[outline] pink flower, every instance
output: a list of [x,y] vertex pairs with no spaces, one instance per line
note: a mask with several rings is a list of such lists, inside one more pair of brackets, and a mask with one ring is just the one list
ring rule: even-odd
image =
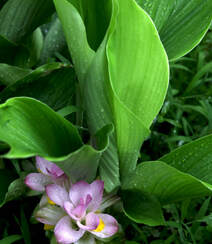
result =
[[36,159],[36,166],[38,170],[41,173],[32,173],[28,175],[25,179],[25,184],[32,189],[38,191],[44,192],[45,190],[45,186],[49,184],[53,183],[57,184],[62,185],[67,181],[67,177],[63,171],[55,164],[42,158],[37,156]]
[[[37,215],[38,218],[42,223],[50,225],[55,225],[54,232],[58,243],[66,244],[73,243],[78,243],[79,239],[83,236],[85,232],[90,232],[94,236],[101,238],[107,238],[115,234],[118,230],[118,224],[116,220],[112,216],[98,212],[99,211],[102,200],[104,185],[103,181],[97,180],[90,184],[83,181],[78,182],[72,185],[69,192],[63,187],[59,185],[55,184],[48,185],[46,188],[46,192],[48,197],[54,205],[46,206],[44,210],[39,210],[45,212],[45,216],[42,220],[41,216],[43,216],[40,211],[40,217]],[[92,243],[95,240],[91,237]]]

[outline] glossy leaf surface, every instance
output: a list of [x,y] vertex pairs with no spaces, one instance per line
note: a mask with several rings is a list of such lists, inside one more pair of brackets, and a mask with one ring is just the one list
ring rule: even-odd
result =
[[48,61],[49,61],[50,58],[54,57],[54,56],[57,52],[61,52],[66,46],[66,43],[60,20],[57,17],[52,23],[48,32],[45,38],[43,47],[41,55],[41,62],[44,63]]
[[212,184],[212,149],[211,151],[212,143],[212,135],[209,135],[182,146],[159,159],[160,160],[181,171],[189,174],[201,180],[209,183]]
[[136,0],[140,5],[143,8],[149,13],[155,24],[159,32],[161,39],[166,50],[168,54],[170,60],[179,58],[187,53],[192,49],[200,42],[207,31],[210,25],[212,18],[212,1],[208,0],[162,0]]
[[4,156],[8,158],[24,158],[39,155],[45,157],[45,156],[52,159],[54,158],[66,156],[83,145],[75,127],[69,122],[58,115],[47,106],[33,99],[27,98],[13,98],[15,99],[10,99],[4,104],[0,105],[0,124],[1,128],[0,135],[0,140],[10,145],[10,151]]
[[46,20],[53,12],[54,8],[51,0],[8,0],[0,11],[0,35],[13,43],[19,43],[22,38],[28,34],[33,32],[39,25],[43,24]]
[[[76,64],[81,60],[86,60],[86,53],[90,53],[85,66],[81,69],[76,69],[84,96],[90,132],[93,134],[106,124],[110,123],[114,124],[115,132],[110,138],[110,144],[108,150],[104,153],[100,163],[100,173],[102,177],[106,182],[106,190],[113,190],[119,183],[119,160],[122,175],[135,168],[139,150],[143,141],[148,134],[148,129],[152,121],[158,112],[163,102],[165,96],[168,83],[168,63],[166,55],[156,30],[149,16],[132,0],[116,1],[112,1],[112,14],[111,21],[104,40],[95,54],[91,50],[88,44],[86,34],[86,29],[80,14],[74,6],[72,1],[61,0],[63,1],[54,0],[55,5],[59,16],[63,25],[71,54]],[[78,24],[70,24],[74,17]],[[81,45],[86,51],[82,56],[81,52]],[[140,23],[144,28],[140,29],[136,23]],[[157,70],[157,76],[154,76],[152,70]],[[75,46],[78,46],[78,52],[73,51]],[[86,75],[82,75],[86,67]],[[130,61],[124,57],[130,56]],[[147,104],[150,109],[146,110]],[[138,92],[135,97],[135,90]],[[147,72],[150,68],[152,72]],[[135,45],[139,44],[139,48]]]
[[23,69],[14,66],[0,65],[4,71],[2,74],[2,81],[7,82],[12,84],[6,88],[1,92],[0,97],[0,101],[3,102],[9,98],[14,97],[26,96],[34,98],[39,100],[45,103],[56,111],[68,105],[72,104],[74,94],[75,90],[75,82],[76,80],[75,73],[72,67],[66,66],[60,63],[54,63],[50,64],[44,65],[35,70]]
[[49,108],[48,106],[36,100],[29,98],[20,97],[18,98],[9,99],[5,104],[0,105],[0,125],[2,129],[0,132],[0,141],[5,142],[10,148],[8,153],[1,155],[6,158],[25,158],[38,155],[45,158],[50,161],[54,162],[70,176],[72,181],[83,179],[89,181],[93,180],[96,176],[99,159],[102,153],[108,147],[108,135],[112,132],[112,127],[108,125],[98,132],[95,136],[97,141],[95,150],[91,145],[83,145],[83,144],[76,128],[69,122]]
[[0,73],[1,73],[0,77],[0,81],[3,85],[7,86],[14,83],[18,80],[21,79],[26,76],[32,72],[33,71],[29,69],[25,69],[15,66],[7,65],[9,64],[0,63]]
[[[158,225],[162,224],[161,220],[156,214],[154,219],[155,223],[151,221],[146,220],[146,214],[150,217],[152,216],[152,212],[154,208],[154,201],[150,206],[147,211],[144,207],[142,212],[140,208],[144,205],[148,203],[149,199],[146,200],[144,196],[147,194],[148,196],[155,197],[160,203],[162,205],[184,200],[194,198],[210,195],[212,195],[212,186],[207,183],[200,180],[186,173],[180,171],[175,168],[170,166],[163,162],[157,161],[152,162],[145,162],[140,164],[135,171],[125,181],[122,187],[123,191],[123,194],[126,194],[125,199],[131,194],[135,201],[136,205],[129,204],[129,200],[125,200],[124,204],[126,213],[129,217],[135,221],[140,223],[144,223],[150,225]],[[136,213],[133,209],[138,208],[140,215]]]

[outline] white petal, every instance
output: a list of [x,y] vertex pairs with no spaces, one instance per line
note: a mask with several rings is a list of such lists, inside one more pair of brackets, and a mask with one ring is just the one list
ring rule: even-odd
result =
[[78,241],[83,235],[85,231],[80,229],[78,230],[76,230],[72,229],[72,227],[71,220],[69,216],[64,216],[57,224],[54,231],[55,235],[56,238],[58,243],[67,244],[74,243]]

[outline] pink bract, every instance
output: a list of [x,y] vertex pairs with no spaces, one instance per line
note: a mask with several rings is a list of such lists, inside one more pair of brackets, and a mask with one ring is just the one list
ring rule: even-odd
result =
[[54,183],[60,185],[64,185],[64,183],[67,179],[67,177],[63,171],[55,164],[42,158],[37,156],[36,159],[36,166],[38,170],[41,173],[32,173],[28,175],[27,176],[25,179],[25,184],[32,189],[38,191],[43,192],[45,191],[45,187],[46,185]]

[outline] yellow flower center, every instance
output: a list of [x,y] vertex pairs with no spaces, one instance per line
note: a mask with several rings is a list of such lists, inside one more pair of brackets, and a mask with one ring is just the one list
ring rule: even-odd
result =
[[47,195],[47,200],[49,204],[53,205],[57,205],[50,199]]
[[102,219],[100,218],[99,224],[97,228],[94,230],[92,231],[97,232],[101,232],[105,227],[105,225]]
[[44,230],[50,230],[54,229],[54,226],[52,225],[44,224]]

